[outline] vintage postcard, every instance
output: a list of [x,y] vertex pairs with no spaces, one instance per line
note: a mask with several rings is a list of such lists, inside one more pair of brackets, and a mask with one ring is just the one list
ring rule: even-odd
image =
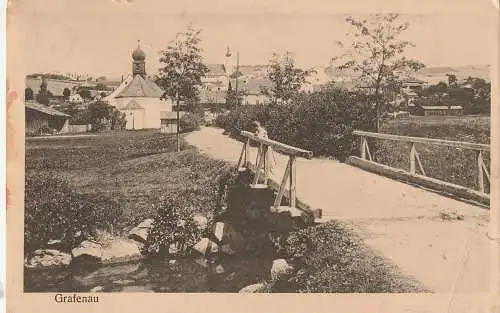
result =
[[275,311],[274,304],[290,312],[498,312],[500,228],[498,170],[498,4],[493,1],[353,1],[299,1],[11,0],[7,5],[7,312],[114,312],[197,312],[201,311],[234,312]]

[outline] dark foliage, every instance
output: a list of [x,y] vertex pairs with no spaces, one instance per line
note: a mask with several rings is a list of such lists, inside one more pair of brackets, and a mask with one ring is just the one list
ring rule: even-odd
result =
[[189,132],[197,130],[199,130],[199,121],[198,117],[194,114],[189,112],[185,113],[180,119],[180,131],[183,132]]
[[[25,180],[24,241],[26,254],[46,245],[50,239],[60,239],[69,250],[79,243],[78,239],[91,237],[96,229],[103,229],[116,222],[122,213],[117,203],[103,197],[90,197],[77,194],[62,180],[47,173],[30,173]],[[74,237],[77,232],[81,232],[82,236],[78,238]]]
[[372,130],[375,124],[376,115],[367,98],[360,94],[353,94],[337,90],[327,90],[310,94],[303,94],[296,98],[291,105],[284,106],[280,105],[268,105],[242,106],[233,110],[227,115],[223,115],[217,118],[216,125],[223,128],[233,136],[238,136],[241,130],[250,130],[252,121],[257,120],[264,124],[271,139],[312,151],[317,156],[331,156],[342,160],[351,153],[353,149],[358,149],[353,144],[352,130],[357,129]]

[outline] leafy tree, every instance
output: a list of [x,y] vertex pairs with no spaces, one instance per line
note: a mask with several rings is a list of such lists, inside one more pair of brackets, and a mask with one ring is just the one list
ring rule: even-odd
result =
[[268,70],[268,77],[273,83],[271,90],[265,89],[264,93],[277,103],[281,102],[287,104],[289,103],[291,99],[298,95],[303,84],[304,84],[307,73],[301,69],[296,67],[294,59],[288,51],[282,57],[274,54],[270,61],[270,66]]
[[[373,92],[373,94],[377,116],[377,132],[380,128],[380,118],[382,110],[382,105],[388,102],[384,94],[384,89],[391,88],[398,85],[398,83],[412,72],[417,71],[424,67],[422,63],[416,60],[405,58],[404,53],[408,47],[414,46],[414,44],[408,41],[400,39],[401,34],[405,32],[409,26],[409,22],[399,22],[399,14],[377,14],[372,20],[364,20],[348,17],[345,21],[353,27],[353,32],[349,34],[353,37],[350,51],[343,54],[339,57],[333,59],[340,63],[337,67],[341,70],[350,70],[359,74],[359,83]],[[344,47],[343,43],[339,41],[338,46]]]
[[64,88],[63,93],[64,100],[66,100],[66,102],[69,98],[71,94],[71,90],[68,88]]
[[34,98],[34,94],[33,90],[29,87],[28,86],[25,90],[25,100],[28,101],[32,101]]
[[229,109],[231,109],[241,104],[243,98],[245,94],[244,95],[244,91],[238,91],[231,89],[229,89],[226,95],[226,104]]
[[41,104],[48,105],[49,103],[49,96],[47,88],[47,83],[44,77],[40,86],[40,89],[38,93],[36,98],[37,102]]
[[87,88],[83,88],[79,90],[78,93],[84,100],[87,100],[91,98],[91,95],[90,90],[86,89]]
[[111,129],[124,129],[126,124],[125,114],[121,112],[114,107],[105,102],[101,101],[97,101],[92,103],[88,107],[88,119],[91,125],[93,131],[99,131],[104,129],[106,125],[110,125]]
[[453,86],[454,88],[457,84],[457,76],[454,74],[446,74],[446,75],[448,78],[448,84],[451,88]]
[[440,81],[438,84],[429,86],[427,91],[431,93],[432,95],[436,95],[438,98],[438,104],[441,104],[441,100],[444,93],[447,91],[448,87],[445,82]]
[[186,31],[177,33],[176,37],[167,48],[161,51],[160,62],[164,65],[159,71],[156,82],[164,89],[165,93],[163,98],[169,97],[178,101],[182,101],[187,104],[190,111],[194,111],[194,107],[199,101],[199,87],[202,86],[202,78],[209,70],[203,62],[201,54],[202,50],[199,46],[201,41],[200,36],[201,30],[194,30],[190,24]]

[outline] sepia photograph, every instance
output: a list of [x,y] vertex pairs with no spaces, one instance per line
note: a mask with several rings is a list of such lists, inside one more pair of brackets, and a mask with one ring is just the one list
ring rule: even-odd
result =
[[167,13],[158,1],[147,0],[70,2],[47,6],[35,0],[18,21],[28,35],[18,38],[23,47],[24,89],[16,92],[24,106],[24,143],[24,185],[23,292],[28,293],[58,293],[55,302],[72,302],[76,299],[60,293],[82,293],[80,301],[95,302],[95,293],[195,293],[448,294],[488,294],[492,289],[490,208],[493,174],[491,104],[497,23],[496,13],[480,15],[464,12],[432,13],[390,12],[354,13],[227,14]]

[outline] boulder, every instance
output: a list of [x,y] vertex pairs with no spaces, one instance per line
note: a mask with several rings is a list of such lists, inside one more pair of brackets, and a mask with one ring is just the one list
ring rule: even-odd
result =
[[198,252],[202,255],[205,256],[209,254],[217,253],[219,249],[218,245],[209,239],[205,237],[206,238],[203,238],[191,248]]
[[128,238],[131,239],[135,240],[141,243],[146,243],[149,233],[150,230],[153,226],[154,220],[152,219],[146,219],[134,228],[129,232]]
[[122,238],[115,238],[102,250],[102,263],[107,264],[119,263],[126,262],[135,261],[141,259],[142,255],[140,251],[140,247],[138,245],[135,241]]
[[288,276],[291,272],[293,269],[293,267],[289,265],[287,261],[284,259],[277,259],[273,261],[271,271],[271,280],[272,282],[276,282],[284,278],[288,277]]
[[225,272],[224,267],[220,264],[216,266],[215,269],[216,274],[221,274]]
[[105,289],[101,286],[97,286],[93,288],[89,291],[92,292],[100,292],[104,290]]
[[208,224],[208,219],[201,215],[197,214],[193,216],[193,220],[197,226],[199,230],[202,230],[206,228]]
[[84,241],[77,247],[72,250],[73,261],[89,261],[95,263],[101,263],[103,259],[103,251],[102,246],[98,243],[90,241]]
[[33,252],[30,258],[25,260],[25,267],[33,269],[48,268],[61,267],[68,266],[71,262],[72,258],[70,254],[64,253],[54,249],[40,249]]
[[236,231],[229,223],[225,222],[215,222],[213,233],[215,238],[214,239],[218,240],[218,243],[222,246],[226,244],[230,245],[232,253],[236,251],[244,246],[244,241],[242,238],[241,234]]
[[255,284],[247,286],[243,288],[238,292],[240,293],[259,293],[268,292],[268,287],[266,284],[262,283],[257,283],[259,284]]

